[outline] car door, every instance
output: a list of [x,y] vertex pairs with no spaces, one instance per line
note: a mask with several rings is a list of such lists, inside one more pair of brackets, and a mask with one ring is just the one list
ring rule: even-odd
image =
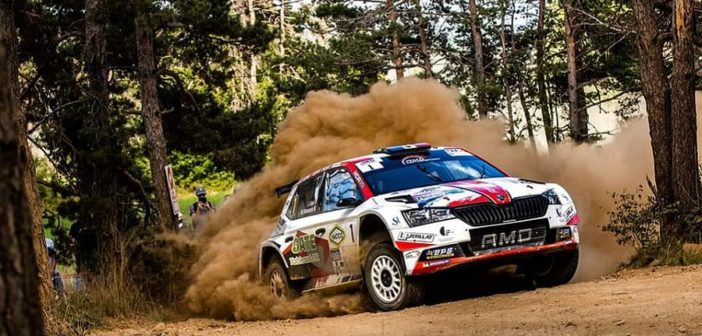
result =
[[344,168],[335,168],[326,172],[321,196],[322,204],[322,214],[319,227],[324,228],[329,247],[329,252],[333,274],[338,275],[337,283],[343,283],[357,279],[353,275],[360,275],[360,265],[358,265],[357,237],[353,236],[358,229],[359,218],[355,213],[355,208],[363,199],[359,188],[349,171]]
[[321,202],[320,197],[324,174],[319,174],[301,182],[296,188],[285,215],[289,221],[284,233],[285,237],[283,255],[289,267],[288,272],[291,279],[296,280],[322,276],[328,273],[325,255],[328,255],[328,248],[325,249],[322,241],[325,230],[320,226]]

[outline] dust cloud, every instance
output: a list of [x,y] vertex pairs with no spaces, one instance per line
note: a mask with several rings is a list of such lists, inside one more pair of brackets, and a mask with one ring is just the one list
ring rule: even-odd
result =
[[551,148],[550,155],[539,155],[521,146],[510,146],[503,141],[504,127],[500,121],[468,121],[459,103],[459,92],[434,81],[408,78],[394,84],[378,83],[367,94],[355,97],[326,91],[309,93],[304,104],[292,111],[282,123],[270,152],[271,163],[242,187],[212,218],[198,239],[200,256],[192,269],[192,283],[185,297],[192,313],[241,320],[306,317],[356,312],[363,310],[359,295],[340,295],[328,297],[309,295],[290,301],[283,301],[271,296],[268,289],[256,279],[259,242],[270,234],[284,201],[274,195],[274,188],[299,178],[321,167],[343,159],[366,154],[379,147],[416,142],[428,142],[435,145],[462,146],[504,169],[509,175],[559,183],[571,193],[580,212],[582,245],[578,279],[590,279],[611,271],[629,255],[599,228],[607,221],[607,213],[614,205],[609,193],[626,189],[633,190],[652,174],[652,162],[646,120],[633,121],[611,140],[601,145],[582,145],[560,144]]

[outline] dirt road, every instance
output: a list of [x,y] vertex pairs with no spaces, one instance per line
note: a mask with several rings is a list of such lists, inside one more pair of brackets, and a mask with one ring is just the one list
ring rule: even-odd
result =
[[532,290],[509,289],[513,292],[464,299],[459,301],[439,303],[390,313],[366,313],[328,318],[318,318],[302,320],[247,322],[230,322],[202,319],[195,319],[169,324],[153,324],[134,329],[130,328],[97,332],[101,336],[154,335],[270,335],[274,336],[289,335],[386,335],[390,336],[409,335],[702,335],[702,265],[670,268],[652,268],[623,272],[595,281],[575,283],[555,288]]

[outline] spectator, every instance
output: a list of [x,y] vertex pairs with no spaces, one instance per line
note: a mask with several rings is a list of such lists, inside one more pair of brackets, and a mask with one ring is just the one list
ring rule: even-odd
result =
[[204,224],[207,217],[212,210],[212,213],[215,209],[211,202],[208,201],[206,197],[206,190],[202,187],[198,187],[195,191],[198,200],[190,206],[189,212],[192,219],[193,231],[199,231]]
[[53,287],[56,293],[60,295],[64,295],[64,286],[63,281],[59,272],[57,268],[57,254],[53,240],[46,238],[45,243],[48,251],[49,263],[49,268],[52,275],[52,281]]

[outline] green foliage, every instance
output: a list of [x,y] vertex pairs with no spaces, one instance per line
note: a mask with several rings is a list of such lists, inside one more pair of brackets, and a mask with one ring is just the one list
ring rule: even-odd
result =
[[657,245],[659,240],[659,232],[661,221],[665,215],[672,212],[668,209],[663,209],[653,196],[644,196],[643,186],[639,186],[635,194],[625,193],[618,194],[614,193],[612,194],[615,204],[615,210],[608,213],[609,217],[609,223],[603,227],[603,230],[613,233],[617,237],[617,242],[621,245],[631,245],[638,250],[645,250],[650,249]]
[[199,155],[187,154],[176,151],[172,151],[169,157],[177,186],[181,189],[193,191],[196,186],[203,186],[208,189],[219,190],[228,190],[232,188],[235,183],[235,178],[232,174],[219,168],[214,162],[213,155]]
[[[631,266],[645,266],[653,263],[665,265],[683,265],[702,262],[702,253],[683,249],[684,243],[689,242],[698,243],[702,242],[702,212],[698,209],[682,215],[677,204],[663,205],[653,196],[645,194],[642,185],[633,193],[615,193],[611,195],[615,202],[615,209],[609,213],[609,223],[602,227],[603,231],[614,233],[618,244],[633,247],[635,252],[630,261]],[[661,227],[664,220],[673,221],[682,228],[672,239],[665,240],[661,239]]]

